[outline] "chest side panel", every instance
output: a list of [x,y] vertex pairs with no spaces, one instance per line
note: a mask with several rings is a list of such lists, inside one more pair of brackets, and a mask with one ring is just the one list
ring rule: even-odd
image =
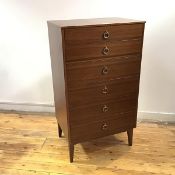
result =
[[52,73],[53,85],[54,95],[55,107],[56,117],[58,121],[58,122],[62,129],[66,137],[68,137],[68,126],[67,115],[66,96],[65,84],[64,69],[63,49],[62,42],[62,35],[61,28],[58,27],[53,24],[48,22],[48,32],[49,36],[50,52],[51,59]]

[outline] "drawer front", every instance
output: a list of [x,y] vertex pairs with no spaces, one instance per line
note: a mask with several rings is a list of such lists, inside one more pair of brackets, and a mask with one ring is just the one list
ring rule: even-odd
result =
[[64,33],[65,39],[65,41],[68,45],[69,43],[78,44],[82,43],[81,44],[85,43],[86,44],[90,42],[96,42],[94,41],[100,42],[123,39],[135,38],[142,37],[143,35],[144,28],[144,24],[125,24],[121,25],[109,25],[99,26],[83,27],[69,28],[65,29],[65,35]]
[[70,107],[69,109],[70,113],[70,121],[71,125],[77,125],[89,122],[96,121],[101,121],[102,119],[106,119],[113,118],[113,116],[119,113],[127,112],[132,110],[136,110],[137,108],[137,101],[138,93],[137,93],[121,99],[117,100],[109,101],[104,101],[89,105],[82,105],[74,106],[74,108]]
[[74,62],[70,62],[66,64],[67,77],[68,83],[68,87],[76,86],[76,81],[79,81],[97,79],[98,81],[108,79],[116,79],[114,78],[129,76],[141,74],[140,73],[141,56],[127,56],[125,57],[119,57],[102,59]]
[[123,96],[127,96],[138,93],[139,89],[139,76],[137,76],[133,77],[119,80],[113,80],[109,82],[105,83],[100,83],[96,84],[96,86],[82,88],[72,89],[68,91],[69,101],[69,106],[73,108],[80,105],[86,105],[90,104],[94,102],[100,102],[105,100],[118,99],[122,98]]
[[144,24],[126,24],[122,25],[112,25],[108,26],[107,31],[109,34],[109,40],[119,40],[133,38],[142,38],[143,36],[144,28]]
[[97,122],[93,122],[82,125],[76,126],[75,125],[71,126],[71,138],[74,143],[78,143],[80,141],[85,141],[87,140],[105,136],[117,133],[118,132],[122,132],[127,130],[127,129],[136,127],[136,119],[137,115],[136,111],[132,111],[127,113],[118,114],[118,117],[115,119],[106,120],[102,120]]
[[130,39],[128,40],[123,40],[105,43],[98,43],[82,44],[76,45],[78,44],[66,44],[65,47],[65,55],[66,61],[77,60],[81,59],[82,60],[87,58],[106,57],[122,55],[138,53],[141,53],[142,49],[142,39]]
[[65,39],[65,43],[68,44],[72,44],[72,43],[74,44],[87,43],[91,41],[91,42],[98,41],[105,41],[103,35],[106,30],[106,26],[101,26],[97,27],[80,27],[65,29],[64,37]]

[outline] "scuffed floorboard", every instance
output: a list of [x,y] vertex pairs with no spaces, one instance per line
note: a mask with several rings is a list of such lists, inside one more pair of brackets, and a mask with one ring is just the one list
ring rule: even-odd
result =
[[30,115],[14,114],[0,113],[0,175],[175,175],[175,125],[167,125],[152,123],[138,123],[137,129],[134,129],[134,135],[133,146],[129,147],[127,144],[127,137],[126,133],[122,133],[107,137],[94,140],[93,141],[75,145],[75,150],[74,163],[69,163],[67,140],[63,137],[58,139],[57,132],[57,124],[54,116]]

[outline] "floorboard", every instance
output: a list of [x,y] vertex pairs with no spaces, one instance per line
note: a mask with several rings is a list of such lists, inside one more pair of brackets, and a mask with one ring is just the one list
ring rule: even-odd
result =
[[67,140],[63,137],[58,139],[57,132],[57,124],[54,116],[29,115],[0,113],[0,175],[104,175],[122,175],[120,174],[129,175],[175,175],[175,125],[151,123],[144,123],[140,122],[134,132],[133,146],[129,147],[127,144],[127,137],[126,133],[122,133],[107,137],[106,137],[75,145],[75,152],[74,163],[69,163]]

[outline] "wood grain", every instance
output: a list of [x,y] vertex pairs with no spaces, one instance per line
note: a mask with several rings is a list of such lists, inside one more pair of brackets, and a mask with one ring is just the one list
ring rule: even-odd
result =
[[[67,63],[66,68],[67,66],[67,70],[68,88],[70,88],[78,81],[88,80],[92,80],[94,79],[100,81],[101,81],[125,77],[129,76],[138,75],[140,74],[140,71],[141,57],[137,55],[128,55],[130,56],[119,57],[115,57],[103,59],[100,59],[92,60],[75,62]],[[103,69],[107,69],[107,73],[103,74]]]
[[[134,111],[122,114],[117,116],[117,114],[113,116],[113,118],[112,120],[110,116],[107,116],[107,119],[97,119],[100,121],[94,121],[94,120],[90,122],[90,121],[85,122],[80,120],[79,125],[72,125],[71,130],[72,130],[71,134],[72,142],[75,144],[80,142],[81,141],[88,141],[88,140],[106,136],[115,134],[116,133],[123,132],[130,128],[135,128],[136,126],[136,110]],[[131,139],[132,141],[132,137],[130,137]]]
[[[71,113],[71,117],[70,122],[71,125],[83,124],[95,121],[98,121],[106,119],[117,118],[121,116],[120,113],[125,113],[129,111],[133,111],[137,111],[137,96],[136,98],[134,94],[132,99],[126,99],[128,98],[116,101],[103,101],[100,103],[93,104],[76,107],[70,109]],[[104,108],[107,108],[106,112],[105,110],[104,112]],[[134,113],[136,116],[136,112]],[[132,97],[130,96],[129,96],[130,98]],[[85,130],[84,132],[86,132]]]
[[[142,39],[139,39],[135,38],[133,39],[127,39],[116,41],[112,41],[104,43],[100,43],[96,42],[92,43],[91,42],[84,44],[83,43],[79,44],[67,44],[65,48],[66,52],[65,59],[66,57],[66,61],[80,60],[85,60],[89,58],[104,57],[123,55],[132,54],[136,54],[141,53],[142,49]],[[109,50],[110,51],[106,54],[105,55],[103,51],[105,47],[107,47]]]
[[[139,76],[134,76],[132,77],[126,78],[115,81],[99,82],[98,84],[94,83],[93,85],[88,87],[88,81],[86,81],[87,86],[86,87],[83,83],[79,86],[77,86],[76,82],[74,85],[74,89],[73,90],[71,85],[69,92],[69,100],[70,106],[88,105],[89,104],[96,103],[100,103],[101,101],[114,100],[118,100],[122,98],[124,96],[129,96],[133,94],[138,93],[139,87]],[[77,88],[75,88],[76,85]]]
[[[103,43],[107,41],[118,40],[134,38],[138,38],[143,36],[143,30],[144,24],[126,24],[122,25],[117,25],[107,26],[107,25],[96,27],[98,28],[91,27],[87,27],[71,28],[65,29],[65,40],[66,44],[77,44],[99,42]],[[109,36],[106,40],[104,37],[104,32],[106,32],[106,30],[109,34]]]
[[65,83],[64,70],[64,63],[62,45],[62,33],[61,28],[56,28],[56,26],[51,23],[48,23],[48,32],[49,36],[50,52],[51,61],[52,71],[53,83],[54,95],[55,107],[56,113],[56,117],[59,122],[59,124],[67,137],[69,137],[69,126],[67,120],[67,109],[66,96],[66,92],[65,87],[66,87]]
[[134,129],[135,136],[134,137],[134,144],[132,147],[128,147],[127,137],[126,133],[122,133],[86,142],[75,146],[75,159],[73,165],[68,162],[69,157],[68,154],[68,147],[66,139],[63,137],[59,139],[56,131],[57,123],[54,116],[27,115],[11,114],[6,114],[0,113],[0,174],[3,175],[70,175],[107,175],[119,175],[123,174],[128,175],[174,175],[175,169],[175,125],[167,125],[151,123],[138,123],[137,129]]
[[[70,162],[73,162],[74,148],[74,143],[82,142],[92,138],[96,138],[125,131],[128,131],[128,137],[129,145],[132,145],[132,128],[136,127],[138,92],[139,94],[139,80],[144,30],[144,22],[125,19],[113,18],[109,18],[107,19],[96,19],[92,20],[90,25],[89,20],[57,21],[49,21],[48,24],[50,47],[53,81],[56,115],[58,123],[58,127],[59,137],[61,137],[63,132],[68,140],[69,144]],[[99,96],[95,94],[101,91],[100,84],[105,82],[105,88],[109,85],[111,95],[106,98],[106,96]],[[133,82],[130,84],[123,84],[121,83],[123,79],[127,79],[129,77],[137,77],[137,81]],[[110,82],[118,85],[110,87]],[[81,26],[85,21],[88,23],[85,26]],[[101,128],[108,131],[104,132],[101,132]],[[90,89],[82,91],[83,87]],[[133,113],[128,115],[129,110]],[[92,26],[95,20],[97,23]],[[86,85],[93,85],[93,88]],[[77,21],[79,21],[79,26],[77,26]],[[61,24],[66,24],[70,22],[67,26]],[[110,20],[106,24],[106,20]],[[70,25],[75,23],[75,26]],[[82,103],[83,99],[85,103]],[[100,20],[101,24],[99,25]]]

